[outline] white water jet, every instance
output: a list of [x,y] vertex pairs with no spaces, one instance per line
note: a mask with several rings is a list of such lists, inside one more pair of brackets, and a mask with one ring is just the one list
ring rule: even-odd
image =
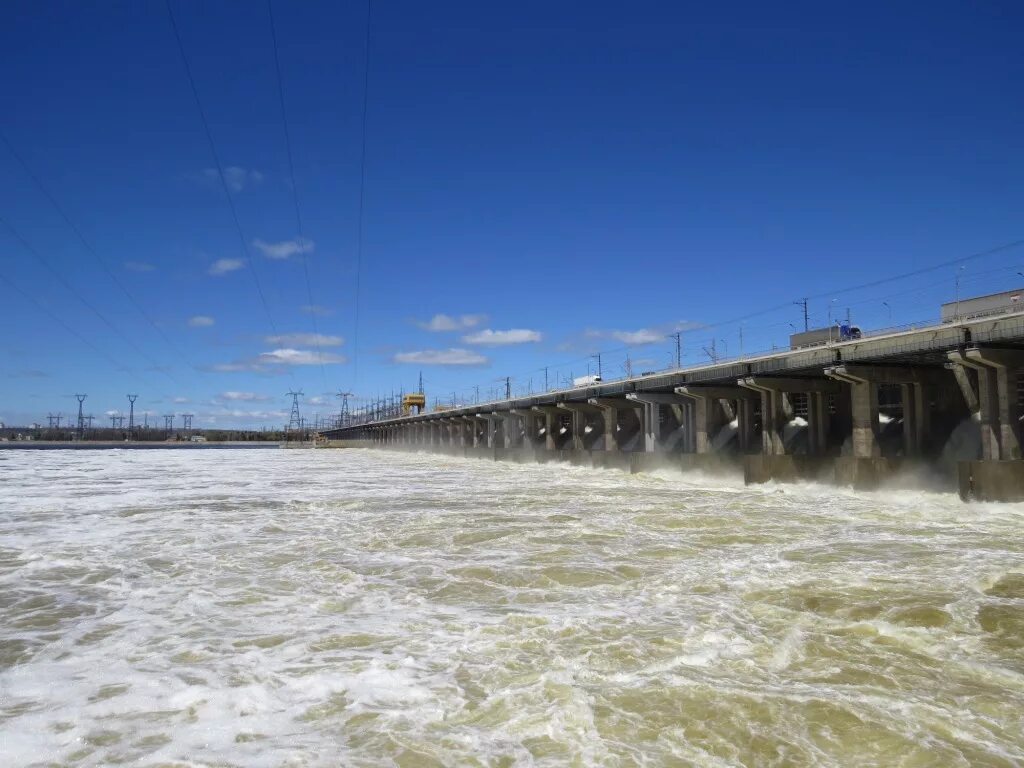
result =
[[939,460],[940,465],[949,467],[954,465],[959,461],[978,460],[981,456],[981,445],[980,414],[975,413],[970,417],[963,420],[955,427],[943,447]]
[[735,438],[738,433],[738,418],[724,425],[713,438],[711,442],[711,448],[714,453],[723,450]]

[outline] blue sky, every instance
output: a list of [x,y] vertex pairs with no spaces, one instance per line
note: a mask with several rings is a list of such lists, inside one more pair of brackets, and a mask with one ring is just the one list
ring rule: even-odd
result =
[[[538,388],[586,373],[598,351],[607,376],[669,366],[675,345],[666,335],[682,328],[685,362],[703,361],[713,339],[720,355],[745,353],[785,344],[802,311],[791,302],[808,295],[815,325],[849,309],[855,322],[870,328],[934,318],[960,278],[964,296],[1024,285],[1024,247],[972,259],[964,258],[1024,237],[1023,53],[1018,40],[1024,9],[1014,3],[856,4],[787,4],[372,2],[359,334],[354,342],[366,4],[275,1],[274,12],[304,241],[300,244],[266,4],[171,2],[239,220],[244,251],[197,113],[163,2],[87,4],[40,2],[9,8],[0,35],[5,64],[2,134],[83,236],[87,249],[6,146],[0,148],[0,280],[5,296],[0,375],[0,420],[20,424],[75,410],[74,392],[88,393],[87,410],[97,415],[127,408],[126,392],[139,392],[138,412],[196,414],[196,425],[263,425],[286,420],[288,389],[305,390],[304,415],[334,411],[339,388],[367,397],[413,386],[421,369],[430,398],[487,396],[508,375],[515,391]],[[859,290],[855,286],[963,258],[958,264]]]

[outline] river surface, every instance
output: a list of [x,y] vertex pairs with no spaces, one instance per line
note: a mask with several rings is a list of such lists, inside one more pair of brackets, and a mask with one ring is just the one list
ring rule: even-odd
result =
[[905,492],[860,495],[816,485],[747,488],[721,480],[352,450],[0,452],[0,762],[4,766],[852,766],[1024,766],[1024,505],[964,505],[952,495]]

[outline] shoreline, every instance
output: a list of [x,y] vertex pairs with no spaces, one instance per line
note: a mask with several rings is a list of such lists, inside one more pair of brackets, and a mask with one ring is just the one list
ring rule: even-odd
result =
[[157,450],[161,449],[188,450],[239,448],[243,449],[279,449],[284,443],[269,441],[230,441],[193,443],[185,441],[176,442],[122,441],[6,441],[0,443],[0,450],[113,450],[117,449],[140,450]]

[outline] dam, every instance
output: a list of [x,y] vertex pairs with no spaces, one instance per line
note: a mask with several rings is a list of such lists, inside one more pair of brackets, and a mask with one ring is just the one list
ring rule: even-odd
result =
[[657,467],[742,470],[746,483],[814,480],[873,489],[900,472],[923,468],[958,488],[963,500],[1024,501],[1021,416],[1024,361],[1024,312],[1010,311],[991,316],[951,319],[931,325],[870,333],[794,348],[529,395],[389,418],[359,419],[322,432],[322,437],[347,444],[466,455],[517,461],[558,461],[639,471]]

